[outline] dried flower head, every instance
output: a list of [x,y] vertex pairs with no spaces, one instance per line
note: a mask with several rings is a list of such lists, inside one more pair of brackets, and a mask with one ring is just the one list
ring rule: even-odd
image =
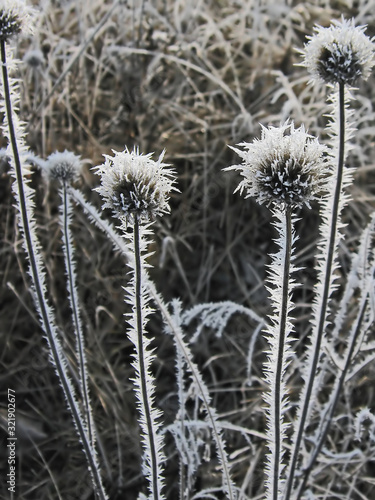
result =
[[303,126],[295,130],[293,123],[287,122],[279,127],[262,128],[262,136],[251,143],[240,143],[244,150],[233,148],[244,161],[241,165],[234,165],[224,170],[240,170],[244,178],[240,183],[236,190],[241,192],[246,191],[246,197],[255,197],[258,203],[270,205],[271,201],[278,204],[281,208],[308,205],[321,194],[323,182],[325,175],[325,165],[324,154],[327,148],[320,144],[318,140],[306,133]]
[[56,152],[51,154],[43,165],[43,171],[48,178],[70,183],[78,179],[80,173],[82,168],[82,164],[79,156],[77,156],[73,153],[66,150],[63,152]]
[[38,49],[29,49],[25,54],[23,58],[23,60],[29,67],[34,69],[38,68],[44,64],[44,56],[42,51]]
[[94,168],[101,177],[101,185],[96,189],[104,199],[103,208],[110,208],[118,218],[132,221],[135,218],[148,220],[158,215],[169,212],[169,192],[177,189],[173,187],[175,181],[174,170],[169,168],[167,164],[162,163],[164,151],[160,156],[157,162],[151,159],[152,154],[141,155],[136,148],[131,152],[126,148],[121,152],[113,151],[114,157],[105,155],[105,163]]
[[374,50],[374,45],[371,39],[364,34],[366,26],[361,26],[355,27],[354,20],[348,20],[342,19],[342,21],[333,21],[334,24],[327,28],[319,26],[315,27],[316,34],[310,37],[309,41],[301,52],[304,57],[304,61],[301,65],[307,68],[310,73],[316,78],[322,80],[327,83],[341,83],[354,85],[359,78],[367,79],[375,63]]
[[0,40],[7,41],[12,36],[21,32],[31,32],[33,24],[30,18],[34,17],[35,13],[34,9],[28,6],[24,0],[0,0]]

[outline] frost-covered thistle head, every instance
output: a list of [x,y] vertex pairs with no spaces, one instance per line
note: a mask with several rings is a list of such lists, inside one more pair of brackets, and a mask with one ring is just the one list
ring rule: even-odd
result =
[[116,216],[127,221],[131,221],[143,219],[148,220],[169,211],[169,192],[177,189],[173,187],[175,180],[173,169],[167,168],[169,165],[162,163],[164,151],[157,161],[151,160],[152,154],[141,155],[136,148],[131,152],[126,148],[121,152],[113,151],[114,157],[105,155],[105,163],[95,168],[101,177],[101,185],[96,189],[104,200],[103,208],[110,208]]
[[31,19],[35,14],[34,9],[28,6],[24,0],[0,0],[0,40],[6,41],[11,37],[21,32],[27,33],[32,31],[32,27],[33,25]]
[[310,208],[310,201],[314,200],[321,194],[326,171],[324,156],[327,147],[320,144],[318,140],[306,133],[303,126],[295,130],[293,123],[286,122],[279,127],[262,127],[262,135],[260,140],[256,139],[251,143],[241,143],[243,150],[231,147],[243,160],[242,165],[234,165],[224,170],[240,170],[244,178],[235,191],[246,192],[246,198],[254,197],[258,203],[269,205],[273,202],[282,208],[289,207],[301,207],[306,204]]
[[354,85],[360,77],[367,80],[375,63],[374,50],[374,45],[371,39],[364,34],[365,26],[361,26],[355,27],[354,20],[348,20],[342,19],[342,21],[333,21],[334,24],[327,28],[319,26],[315,27],[316,34],[309,37],[309,41],[301,52],[304,57],[304,61],[301,65],[307,68],[314,78],[322,80],[327,83],[342,83],[350,85]]
[[44,63],[44,56],[42,51],[38,49],[31,49],[24,54],[23,61],[31,68],[36,69],[43,65]]
[[64,152],[56,152],[51,154],[43,164],[43,172],[50,180],[55,179],[64,182],[70,183],[78,179],[82,168],[82,163],[80,157],[69,151],[65,150]]

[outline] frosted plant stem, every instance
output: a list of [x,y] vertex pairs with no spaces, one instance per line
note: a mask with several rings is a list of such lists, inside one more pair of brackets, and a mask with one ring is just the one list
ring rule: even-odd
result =
[[360,334],[368,302],[368,294],[366,290],[360,309],[354,329],[354,335],[351,336],[351,342],[346,354],[346,361],[332,395],[328,412],[325,416],[318,442],[313,452],[308,465],[304,470],[302,483],[300,484],[296,500],[300,499],[306,486],[310,474],[327,436],[330,426],[344,382],[350,366],[353,356],[355,350],[356,342]]
[[345,142],[345,84],[341,82],[339,84],[339,141],[338,162],[335,191],[333,200],[331,216],[331,224],[330,228],[323,289],[320,307],[315,346],[313,346],[313,357],[310,365],[308,378],[302,403],[303,406],[295,443],[291,459],[288,481],[285,492],[285,500],[289,500],[293,486],[294,476],[305,425],[308,413],[310,401],[317,369],[321,352],[321,346],[324,330],[330,293],[331,277],[335,251],[338,220],[340,196],[341,196],[344,164]]
[[92,449],[80,414],[75,399],[64,365],[64,361],[58,345],[54,335],[48,310],[44,295],[43,286],[40,279],[36,251],[33,244],[30,227],[29,216],[27,209],[26,197],[23,182],[23,177],[13,118],[6,58],[6,48],[4,40],[0,40],[0,46],[5,105],[8,122],[9,135],[14,158],[16,182],[18,189],[18,200],[24,236],[30,267],[30,273],[35,290],[37,304],[43,325],[43,328],[48,340],[51,351],[51,355],[62,387],[73,417],[88,463],[92,477],[94,488],[100,500],[106,500],[107,496],[104,490],[97,463]]
[[272,495],[273,500],[277,500],[279,490],[278,486],[280,478],[279,476],[281,456],[281,431],[282,415],[281,408],[283,395],[281,389],[282,378],[284,370],[284,353],[286,337],[286,326],[288,313],[289,291],[289,285],[292,243],[292,232],[291,209],[286,207],[285,214],[285,247],[283,271],[282,298],[280,312],[280,317],[278,341],[278,349],[277,362],[275,376],[274,399],[274,459],[274,465]]
[[87,366],[86,362],[84,337],[82,327],[82,323],[79,315],[77,290],[76,283],[76,278],[73,257],[72,241],[69,221],[70,203],[69,196],[67,190],[67,183],[64,179],[62,190],[62,228],[67,278],[69,297],[76,340],[78,362],[79,368],[81,396],[82,396],[89,440],[94,449],[95,444],[95,440],[89,394]]
[[[225,444],[215,409],[211,405],[211,400],[208,389],[202,377],[198,367],[193,360],[193,355],[188,344],[185,342],[183,333],[180,326],[174,320],[162,298],[154,284],[149,277],[146,270],[144,270],[144,280],[151,297],[155,302],[159,309],[167,326],[173,334],[176,343],[179,347],[194,380],[199,394],[207,414],[207,418],[213,433],[217,449],[218,458],[222,467],[224,483],[227,490],[227,497],[231,500],[235,500],[235,487],[231,478],[229,461],[225,449]],[[72,196],[75,200],[82,208],[90,220],[106,234],[111,240],[115,248],[119,250],[128,260],[132,260],[128,248],[115,230],[113,226],[103,219],[95,207],[85,199],[80,192],[70,186],[69,191]]]
[[153,499],[158,500],[158,478],[157,453],[152,423],[150,402],[148,396],[146,378],[147,377],[143,344],[142,311],[141,291],[142,283],[141,277],[142,273],[140,247],[139,220],[135,216],[134,229],[134,245],[135,267],[135,296],[136,318],[136,323],[138,348],[140,380],[142,396],[148,434],[150,449],[152,484],[151,490],[153,493]]

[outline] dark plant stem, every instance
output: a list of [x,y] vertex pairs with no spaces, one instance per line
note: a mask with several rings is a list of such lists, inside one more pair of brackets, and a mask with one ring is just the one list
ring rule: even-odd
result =
[[285,500],[289,500],[294,482],[294,476],[308,411],[315,378],[321,353],[321,346],[326,318],[329,298],[332,270],[335,251],[340,198],[342,189],[342,184],[344,164],[345,142],[345,83],[339,82],[339,141],[338,162],[336,182],[331,214],[331,222],[324,280],[324,285],[319,315],[316,340],[312,362],[310,368],[304,401],[302,402],[303,406],[293,454],[291,460],[290,470],[285,492]]
[[299,500],[307,484],[308,479],[316,460],[327,437],[330,426],[339,398],[340,394],[354,354],[356,343],[360,333],[368,301],[368,295],[366,291],[364,299],[362,302],[355,326],[354,334],[352,336],[351,342],[346,355],[346,360],[335,389],[329,409],[322,424],[322,430],[319,437],[319,440],[310,459],[309,465],[304,469],[302,482],[299,487],[298,494],[296,500]]
[[150,402],[148,398],[146,381],[147,375],[143,342],[142,311],[141,293],[142,281],[141,276],[142,272],[141,267],[140,240],[139,221],[136,216],[134,224],[134,245],[135,267],[135,296],[136,318],[137,337],[139,362],[139,372],[141,386],[142,402],[144,409],[146,419],[147,431],[147,438],[149,442],[151,459],[152,479],[152,494],[154,500],[158,500],[158,477],[157,454],[152,422]]
[[81,322],[79,316],[76,292],[75,274],[73,268],[71,243],[68,211],[68,206],[69,202],[67,190],[67,184],[64,179],[62,191],[63,205],[62,217],[63,236],[66,258],[66,264],[67,280],[75,334],[76,336],[78,361],[80,377],[80,382],[81,394],[83,401],[89,440],[94,448],[94,436],[93,432],[88,389],[87,371],[85,362],[84,339]]
[[2,76],[6,111],[8,122],[9,135],[14,159],[16,180],[18,191],[18,201],[20,212],[22,225],[30,267],[30,272],[35,290],[36,298],[44,330],[46,334],[54,363],[66,398],[68,402],[91,472],[95,490],[101,500],[105,500],[107,497],[104,491],[98,469],[93,456],[93,452],[79,414],[77,410],[76,402],[69,386],[60,353],[56,344],[45,300],[41,282],[40,283],[36,251],[32,240],[22,171],[15,130],[13,119],[13,114],[10,93],[7,65],[5,41],[0,39],[0,47],[2,67]]
[[281,436],[282,414],[281,410],[283,394],[281,392],[281,385],[285,359],[284,353],[285,349],[286,331],[286,326],[288,313],[289,289],[292,243],[292,231],[291,208],[285,208],[285,249],[283,267],[282,296],[278,337],[278,353],[275,377],[274,399],[274,417],[275,421],[274,436],[274,461],[273,492],[272,496],[273,500],[278,500],[278,491],[281,451]]

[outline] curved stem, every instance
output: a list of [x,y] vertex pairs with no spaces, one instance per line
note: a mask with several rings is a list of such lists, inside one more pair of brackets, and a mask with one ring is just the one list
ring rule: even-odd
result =
[[30,272],[35,290],[36,298],[44,331],[47,337],[52,356],[60,382],[69,405],[88,463],[89,468],[91,472],[95,490],[101,500],[105,500],[107,497],[103,487],[99,471],[80,415],[78,411],[75,399],[68,381],[64,363],[55,338],[48,311],[40,278],[36,251],[32,239],[24,186],[22,170],[13,120],[13,113],[11,101],[7,67],[5,41],[0,39],[0,47],[2,67],[2,77],[4,89],[4,95],[10,141],[12,148],[14,160],[16,181],[18,190],[18,202],[26,248],[29,260]]
[[336,182],[331,214],[331,221],[324,279],[324,286],[321,300],[319,318],[317,329],[317,334],[306,389],[300,421],[292,457],[287,485],[286,487],[285,500],[289,500],[293,486],[294,476],[308,411],[315,378],[321,353],[321,346],[326,318],[331,285],[331,277],[335,251],[340,199],[342,188],[343,171],[344,167],[345,139],[345,85],[341,82],[339,85],[339,141],[338,162]]
[[139,360],[140,380],[144,411],[146,420],[147,430],[147,438],[149,442],[151,459],[152,481],[151,489],[154,500],[158,500],[158,478],[157,455],[156,445],[154,437],[153,427],[151,413],[151,402],[148,397],[146,380],[147,376],[147,372],[143,342],[143,329],[141,292],[142,282],[141,277],[142,273],[140,247],[139,220],[135,216],[134,229],[134,245],[135,267],[135,300],[136,314],[137,344]]

